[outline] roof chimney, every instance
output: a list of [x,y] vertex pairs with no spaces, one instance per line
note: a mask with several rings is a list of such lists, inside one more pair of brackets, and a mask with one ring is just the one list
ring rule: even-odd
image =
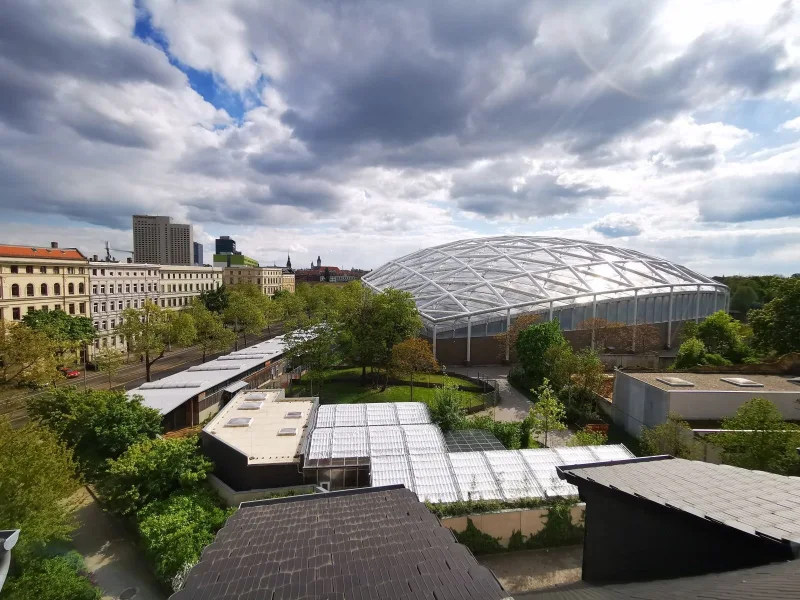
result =
[[53,249],[57,249],[58,247],[58,242],[51,242],[51,248]]
[[95,254],[92,256],[92,260],[95,262],[99,261],[98,260],[98,256],[99,255]]
[[128,264],[132,264],[133,262],[133,258],[128,256],[127,261]]

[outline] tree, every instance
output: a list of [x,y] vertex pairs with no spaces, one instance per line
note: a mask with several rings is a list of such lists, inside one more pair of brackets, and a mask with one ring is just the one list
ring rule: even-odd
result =
[[683,333],[684,339],[695,337],[703,342],[707,353],[716,354],[734,363],[738,363],[751,356],[752,352],[748,345],[751,334],[748,328],[725,312],[718,311],[696,324],[687,322]]
[[716,434],[711,437],[712,442],[723,449],[722,458],[724,463],[748,469],[767,471],[780,474],[795,474],[800,464],[796,449],[800,444],[800,429],[797,425],[785,422],[775,404],[764,398],[753,398],[739,407],[734,416],[724,419],[721,425],[722,430],[745,430],[740,432],[728,432]]
[[792,352],[800,352],[800,278],[790,278],[776,282],[774,288],[775,298],[766,303],[761,309],[751,310],[748,314],[748,320],[753,330],[755,346],[765,353],[775,352],[781,354]]
[[228,290],[225,285],[221,285],[219,288],[204,291],[199,295],[199,299],[209,311],[219,314],[222,314],[227,306],[228,302]]
[[392,368],[400,373],[407,374],[410,376],[410,397],[413,402],[413,390],[414,374],[422,372],[430,372],[434,371],[438,368],[438,364],[433,356],[430,344],[426,341],[420,338],[410,338],[395,345],[392,350]]
[[362,368],[362,384],[366,384],[366,368],[377,364],[383,343],[374,333],[377,311],[375,300],[376,294],[358,281],[347,283],[342,289],[338,299],[341,304],[339,312],[342,327],[341,331],[340,342],[343,354],[350,363]]
[[51,340],[55,354],[62,362],[67,353],[74,353],[85,346],[91,344],[95,336],[95,329],[91,319],[79,316],[71,316],[62,310],[48,311],[35,310],[24,315],[22,322],[33,330],[43,333]]
[[549,381],[545,378],[541,386],[536,390],[530,390],[537,396],[537,400],[530,410],[529,415],[531,422],[531,431],[538,436],[540,433],[545,435],[544,445],[547,446],[548,442],[548,435],[549,431],[558,431],[566,429],[564,422],[566,415],[564,405],[560,402],[550,386]]
[[194,324],[196,336],[195,340],[202,350],[202,362],[205,363],[207,353],[222,352],[232,347],[235,341],[236,335],[233,331],[226,328],[220,315],[207,309],[205,304],[201,301],[196,299],[189,310]]
[[184,347],[191,346],[195,341],[197,333],[194,321],[189,311],[184,310],[178,311],[169,311],[166,313],[167,321],[167,334],[166,338],[168,350],[173,344]]
[[377,347],[376,365],[384,369],[386,376],[384,380],[382,390],[388,385],[388,368],[391,361],[393,346],[408,338],[417,335],[422,327],[422,322],[412,295],[406,292],[389,288],[376,295],[374,300],[375,304],[375,314],[371,330],[365,333],[375,336]]
[[555,353],[550,348],[562,345],[569,344],[563,336],[558,320],[540,323],[535,323],[520,333],[517,342],[517,356],[525,375],[535,388],[540,386],[545,378],[551,377],[552,360]]
[[741,315],[744,315],[759,302],[758,293],[749,285],[740,285],[732,294],[730,304],[730,310],[736,312]]
[[113,378],[120,369],[125,359],[124,353],[117,349],[112,347],[104,347],[94,355],[94,361],[97,367],[98,371],[108,374],[109,384],[109,388],[111,388]]
[[83,472],[92,480],[101,474],[107,466],[107,460],[118,458],[132,445],[145,440],[154,438],[161,433],[161,414],[156,410],[143,405],[140,396],[128,397],[124,391],[89,390],[78,390],[74,388],[59,387],[46,394],[31,397],[28,401],[27,408],[30,418],[55,433],[59,439],[73,450]]
[[271,326],[282,321],[283,319],[283,307],[281,303],[274,298],[270,298],[265,296],[262,308],[264,315],[267,330],[269,335],[271,335]]
[[540,319],[539,315],[534,313],[519,314],[512,322],[508,331],[497,334],[495,338],[498,344],[498,357],[504,359],[506,345],[511,349],[516,349],[516,345],[519,333]]
[[324,281],[326,282],[330,282],[330,272],[328,267],[326,266],[324,270]]
[[584,446],[603,445],[607,443],[607,435],[601,431],[596,431],[588,428],[584,428],[575,433],[568,441],[566,445],[573,447]]
[[709,365],[720,366],[728,366],[732,364],[729,360],[718,354],[708,352],[703,342],[697,338],[692,337],[685,340],[680,346],[674,363],[670,366],[670,370],[688,369],[697,366]]
[[466,411],[463,405],[461,392],[459,391],[458,386],[451,378],[445,378],[441,386],[436,387],[434,391],[434,399],[430,406],[431,420],[444,432],[461,428],[463,424]]
[[156,574],[162,581],[170,582],[174,575],[187,565],[192,565],[198,562],[202,550],[213,541],[216,531],[221,528],[230,513],[220,507],[213,491],[201,488],[191,492],[174,494],[165,500],[156,501],[145,507],[138,516],[138,529],[146,552],[154,565]]
[[61,442],[53,432],[34,424],[14,429],[5,417],[0,417],[0,518],[3,529],[21,529],[22,533],[13,553],[15,560],[24,562],[47,547],[52,541],[66,541],[75,527],[70,513],[74,507],[66,500],[77,488],[76,467],[71,451]]
[[645,455],[671,455],[678,458],[693,460],[698,458],[700,454],[700,448],[694,440],[694,434],[688,423],[682,420],[679,414],[669,413],[667,421],[652,428],[643,428],[641,435],[641,447]]
[[146,370],[146,381],[151,382],[151,368],[153,364],[164,356],[168,342],[173,336],[171,329],[172,323],[167,311],[149,300],[146,300],[144,307],[140,309],[125,309],[122,314],[122,322],[116,331],[127,340],[129,350],[143,356]]
[[48,558],[26,565],[21,574],[10,579],[4,588],[3,598],[7,600],[101,600],[101,591],[86,576],[86,572],[82,557],[76,552],[72,551],[64,555]]
[[246,346],[248,334],[255,335],[260,334],[267,325],[257,296],[253,295],[249,289],[237,286],[228,293],[228,305],[223,314],[225,323],[231,325],[237,337],[242,333]]
[[289,293],[278,298],[277,301],[280,307],[284,328],[287,330],[304,327],[309,320],[305,302],[302,296],[297,293]]
[[199,452],[197,437],[146,440],[135,444],[128,448],[118,459],[110,461],[105,475],[99,482],[98,488],[110,508],[121,515],[132,515],[151,502],[165,499],[173,493],[180,490],[187,491],[195,490],[205,482],[214,465]]
[[327,323],[321,323],[312,327],[292,330],[284,335],[284,342],[286,346],[286,354],[295,366],[302,365],[307,368],[312,384],[317,383],[317,393],[321,398],[322,392],[322,386],[326,373],[338,360],[337,342],[338,332],[333,326]]
[[0,384],[42,384],[52,382],[57,376],[57,363],[54,353],[52,342],[44,333],[35,331],[23,324],[14,324],[4,321],[0,321]]

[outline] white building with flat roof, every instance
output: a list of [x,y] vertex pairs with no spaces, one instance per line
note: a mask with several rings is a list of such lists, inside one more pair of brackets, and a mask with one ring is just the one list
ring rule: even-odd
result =
[[178,309],[190,306],[194,298],[199,296],[202,292],[217,289],[223,285],[223,269],[216,267],[194,266],[160,265],[159,289],[160,305],[165,308]]

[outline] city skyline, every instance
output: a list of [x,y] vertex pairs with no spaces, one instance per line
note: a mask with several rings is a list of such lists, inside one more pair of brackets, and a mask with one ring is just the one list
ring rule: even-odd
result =
[[264,264],[284,265],[287,249],[296,265],[306,265],[322,254],[328,264],[369,269],[416,250],[456,240],[493,235],[552,235],[630,248],[678,262],[707,275],[795,273],[800,252],[800,78],[800,12],[792,2],[659,2],[442,4],[416,3],[352,6],[327,3],[256,5],[247,2],[175,4],[159,0],[55,3],[45,12],[21,0],[11,0],[5,8],[11,24],[0,60],[5,101],[0,108],[0,181],[4,181],[0,238],[5,242],[46,246],[53,239],[102,256],[106,239],[116,248],[132,249],[131,214],[160,214],[194,226],[194,239],[209,249],[220,234],[236,238],[242,252]]

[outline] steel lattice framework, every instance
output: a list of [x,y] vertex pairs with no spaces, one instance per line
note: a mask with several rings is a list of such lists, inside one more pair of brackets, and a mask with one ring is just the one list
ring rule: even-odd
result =
[[728,288],[710,278],[667,260],[605,244],[552,237],[518,236],[499,236],[458,241],[421,250],[384,264],[364,277],[363,282],[375,291],[392,288],[411,292],[424,320],[429,324],[488,321],[525,312],[551,311],[581,304],[589,304],[629,297],[684,292],[709,292],[727,297]]

